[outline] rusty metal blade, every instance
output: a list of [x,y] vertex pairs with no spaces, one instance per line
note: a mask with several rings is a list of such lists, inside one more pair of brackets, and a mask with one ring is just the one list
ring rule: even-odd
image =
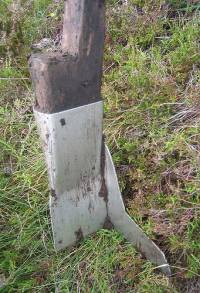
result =
[[134,244],[143,255],[157,266],[161,266],[162,272],[170,276],[170,268],[162,251],[145,234],[131,218],[126,213],[119,187],[117,177],[110,153],[107,147],[105,149],[105,164],[102,164],[102,150],[104,147],[102,140],[103,105],[101,101],[95,103],[56,113],[50,114],[46,114],[35,110],[35,116],[43,143],[47,164],[51,191],[50,202],[50,208],[55,248],[59,250],[72,245],[86,236],[94,232],[103,227],[108,218],[117,230],[123,233],[127,240]]
[[42,139],[48,167],[48,171],[51,191],[50,206],[51,217],[55,247],[59,250],[73,244],[77,241],[89,234],[94,232],[103,226],[107,213],[106,208],[106,204],[103,198],[98,195],[101,188],[101,158],[102,136],[102,125],[103,109],[102,102],[98,102],[57,113],[51,114],[42,113],[35,110],[35,115]]

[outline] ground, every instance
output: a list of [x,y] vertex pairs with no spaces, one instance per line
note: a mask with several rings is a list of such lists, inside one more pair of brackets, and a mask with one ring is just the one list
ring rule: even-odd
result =
[[172,267],[173,274],[170,279],[159,273],[153,265],[144,259],[120,234],[113,230],[109,231],[104,229],[86,239],[76,246],[58,253],[53,248],[48,206],[49,193],[47,175],[42,151],[32,111],[32,107],[34,99],[27,66],[27,59],[34,44],[45,38],[59,42],[62,22],[63,1],[37,0],[33,1],[27,0],[19,1],[5,0],[0,2],[0,230],[0,292],[56,292],[84,292],[106,292],[139,292],[174,292],[195,293],[200,292],[200,211],[200,108],[199,95],[200,89],[199,12],[200,6],[199,1],[190,0],[146,1],[148,0],[107,1],[107,28],[105,44],[104,73],[102,88],[105,109],[104,130],[116,167],[124,200],[129,214],[164,251]]

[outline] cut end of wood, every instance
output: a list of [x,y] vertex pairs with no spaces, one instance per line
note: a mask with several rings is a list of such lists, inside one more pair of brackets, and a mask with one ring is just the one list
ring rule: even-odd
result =
[[49,54],[33,54],[30,58],[29,63],[31,75],[36,96],[36,108],[40,111],[46,113],[54,113],[88,104],[102,100],[101,99],[100,93],[101,81],[101,71],[96,70],[95,66],[87,66],[84,60],[80,60],[71,55],[62,55],[55,53]]

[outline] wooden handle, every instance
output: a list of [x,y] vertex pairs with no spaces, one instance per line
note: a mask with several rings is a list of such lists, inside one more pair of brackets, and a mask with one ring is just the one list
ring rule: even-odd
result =
[[104,19],[105,9],[104,0],[67,0],[65,3],[65,9],[64,18],[63,33],[62,48],[63,52],[66,52],[73,56],[77,55],[81,57],[85,56],[96,55],[96,58],[101,56],[103,53],[104,33],[105,29],[105,23]]
[[105,11],[104,0],[67,0],[65,3],[65,10],[62,49],[64,53],[38,54],[32,54],[29,62],[31,75],[36,95],[36,105],[38,110],[45,113],[54,113],[81,106],[101,100],[101,84],[105,25],[104,22],[104,13]]
[[63,52],[67,52],[71,55],[79,55],[80,41],[82,32],[83,20],[83,16],[85,1],[83,0],[71,0],[65,2],[65,7],[64,20],[63,31],[62,48]]

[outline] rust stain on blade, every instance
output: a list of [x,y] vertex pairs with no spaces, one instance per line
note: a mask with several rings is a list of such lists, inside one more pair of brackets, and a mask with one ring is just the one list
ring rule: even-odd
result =
[[105,142],[105,138],[103,135],[102,140],[101,157],[101,172],[102,178],[101,187],[99,193],[99,197],[103,198],[106,203],[108,202],[108,192],[105,179],[105,144],[104,140]]
[[75,234],[77,242],[81,242],[79,241],[83,240],[84,237],[83,234],[81,227],[76,231],[75,230]]
[[113,223],[112,223],[110,218],[107,214],[107,216],[104,223],[103,228],[103,229],[112,230],[114,227]]

